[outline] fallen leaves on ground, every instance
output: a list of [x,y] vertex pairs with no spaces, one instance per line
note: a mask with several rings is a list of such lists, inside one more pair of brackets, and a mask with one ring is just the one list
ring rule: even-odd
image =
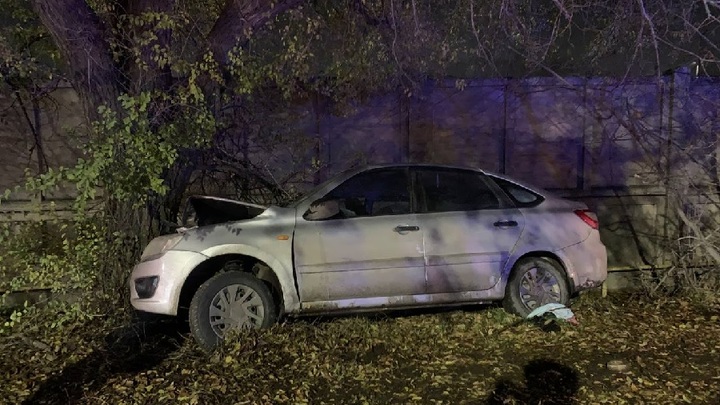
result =
[[[167,331],[171,326],[154,325],[155,331],[111,328],[112,320],[96,319],[84,324],[50,333],[37,324],[34,335],[0,337],[3,348],[0,396],[10,403],[77,403],[81,404],[120,403],[152,404],[169,403],[208,404],[370,404],[411,403],[434,404],[571,403],[613,404],[653,402],[659,404],[720,403],[720,308],[703,306],[678,298],[659,303],[626,296],[602,298],[590,293],[571,306],[581,322],[577,328],[564,323],[558,332],[546,332],[497,308],[468,309],[449,311],[424,311],[392,315],[291,320],[274,328],[239,336],[211,355],[203,354],[187,335]],[[609,360],[621,360],[629,366],[625,372],[613,372],[606,365]],[[28,344],[28,339],[42,344]]]

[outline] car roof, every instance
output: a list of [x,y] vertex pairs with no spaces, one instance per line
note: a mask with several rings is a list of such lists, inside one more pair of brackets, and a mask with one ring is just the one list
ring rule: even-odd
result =
[[479,171],[485,173],[489,173],[485,171],[475,167],[456,165],[444,164],[422,163],[384,163],[382,164],[374,164],[362,165],[354,167],[353,170],[360,171],[364,171],[369,169],[388,168],[400,167],[437,168],[455,169],[468,170]]
[[384,163],[382,164],[374,164],[362,165],[351,168],[353,172],[357,173],[368,170],[375,169],[403,167],[414,168],[442,168],[447,169],[470,170],[482,173],[491,176],[497,177],[511,182],[540,194],[547,198],[557,197],[552,193],[536,185],[525,182],[509,175],[481,169],[476,167],[468,166],[445,164],[423,163]]

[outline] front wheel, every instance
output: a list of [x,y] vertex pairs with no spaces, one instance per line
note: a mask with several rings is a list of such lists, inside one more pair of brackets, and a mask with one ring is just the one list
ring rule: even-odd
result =
[[506,291],[503,303],[506,311],[525,317],[533,310],[543,305],[551,303],[568,304],[570,296],[570,292],[564,272],[560,265],[554,260],[546,258],[535,257],[524,259],[517,263],[511,274],[506,287]]
[[270,289],[260,280],[251,274],[234,271],[217,274],[202,284],[193,297],[189,310],[189,322],[192,335],[201,347],[206,350],[213,350],[229,331],[234,330],[268,328],[277,322],[277,308]]

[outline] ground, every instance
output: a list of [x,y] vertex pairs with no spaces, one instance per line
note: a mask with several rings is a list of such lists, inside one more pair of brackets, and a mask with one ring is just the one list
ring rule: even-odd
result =
[[[2,377],[0,381],[0,397],[11,403],[106,404],[134,403],[143,404],[174,403],[222,404],[262,403],[361,404],[419,403],[426,404],[557,404],[614,403],[699,404],[720,403],[720,307],[681,298],[654,300],[629,295],[604,297],[589,293],[572,304],[581,325],[561,324],[559,330],[549,331],[509,315],[497,307],[466,308],[449,311],[416,311],[390,315],[292,320],[269,330],[238,337],[213,355],[203,354],[186,334],[167,323],[110,327],[114,319],[98,317],[59,328],[50,328],[53,317],[37,313],[33,327],[0,335]],[[625,372],[611,371],[606,367],[609,360],[620,360],[629,366]]]

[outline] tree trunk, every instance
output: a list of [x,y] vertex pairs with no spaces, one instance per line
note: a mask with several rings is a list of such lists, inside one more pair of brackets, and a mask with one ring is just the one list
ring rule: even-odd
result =
[[[170,47],[172,36],[169,30],[157,30],[157,39],[141,48],[141,61],[148,66],[147,70],[137,65],[132,55],[123,55],[119,61],[113,59],[110,45],[113,39],[119,41],[121,45],[134,46],[124,37],[110,38],[113,32],[108,28],[115,28],[123,15],[140,15],[145,12],[157,12],[172,13],[178,0],[115,0],[110,22],[103,22],[85,0],[32,0],[33,7],[55,42],[67,64],[70,79],[83,100],[87,119],[91,122],[98,119],[97,106],[106,105],[114,111],[119,111],[118,96],[123,92],[134,94],[147,90],[171,91],[173,84],[169,66],[159,67],[153,59],[153,46]],[[226,65],[228,52],[237,45],[243,45],[252,31],[259,28],[276,15],[307,0],[227,0],[223,9],[205,41],[221,66]],[[188,171],[176,166],[168,168],[168,174],[181,173],[176,182],[165,179],[175,187],[160,203],[177,211],[177,199],[182,195],[189,178]],[[173,118],[170,116],[152,115],[156,126]],[[126,27],[138,33],[155,28],[148,25]],[[191,166],[193,162],[178,162],[178,164]]]
[[55,42],[68,66],[69,78],[83,100],[87,118],[92,121],[98,117],[97,108],[104,104],[115,110],[120,92],[120,75],[111,55],[109,44],[106,37],[109,33],[100,19],[84,0],[32,0],[33,7]]
[[[139,37],[143,32],[154,31],[156,39],[142,46],[140,50],[141,66],[135,63],[134,56],[130,56],[130,60],[125,69],[129,78],[128,91],[132,93],[149,90],[157,90],[166,91],[172,86],[172,78],[170,65],[161,66],[153,59],[156,54],[155,46],[162,50],[167,50],[171,49],[172,29],[166,29],[156,30],[153,24],[143,24],[139,26],[126,27],[131,31],[133,37]],[[171,15],[178,0],[125,0],[118,3],[121,12],[135,16],[139,16],[149,12]]]
[[250,31],[257,29],[280,13],[304,3],[304,0],[227,0],[224,8],[209,34],[207,40],[208,45],[216,61],[222,65],[226,64],[228,60],[227,56],[229,51],[246,39]]
[[[84,0],[32,0],[33,7],[60,50],[68,66],[69,75],[74,87],[80,94],[83,99],[87,116],[90,121],[97,119],[97,107],[106,103],[112,110],[117,108],[117,98],[121,92],[125,75],[113,59],[107,36],[110,32],[102,21]],[[280,13],[304,2],[306,0],[227,0],[224,8],[209,34],[207,40],[208,47],[221,65],[226,64],[228,52],[235,46],[242,43],[249,33]],[[145,0],[126,0],[119,2],[119,12],[136,13],[146,11],[171,12],[175,4],[174,0],[155,1]],[[170,79],[168,70],[155,78],[162,83]],[[160,33],[159,42],[169,41],[169,33]]]

